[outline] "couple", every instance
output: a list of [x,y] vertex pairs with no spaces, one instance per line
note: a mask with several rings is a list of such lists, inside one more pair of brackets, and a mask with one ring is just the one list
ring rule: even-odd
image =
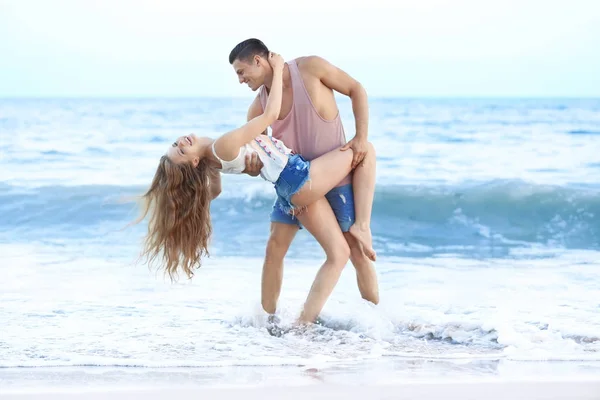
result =
[[[139,221],[151,212],[143,255],[151,261],[160,256],[171,276],[180,269],[190,278],[203,255],[208,254],[208,241],[211,234],[210,203],[220,192],[220,173],[246,173],[252,176],[258,175],[274,184],[277,196],[271,215],[271,231],[263,267],[262,292],[262,306],[267,313],[274,316],[282,282],[283,258],[301,224],[316,238],[326,253],[326,260],[319,270],[298,321],[304,323],[314,322],[334,288],[349,257],[356,268],[358,284],[362,297],[376,304],[378,300],[377,278],[371,262],[376,257],[371,244],[370,219],[375,183],[375,151],[366,138],[368,117],[367,97],[361,85],[342,71],[318,57],[304,57],[285,63],[281,57],[270,52],[262,42],[256,39],[249,39],[237,45],[230,54],[229,60],[237,74],[239,81],[260,92],[250,107],[246,124],[214,140],[191,135],[177,139],[161,159],[151,186],[144,196],[146,203]],[[356,122],[357,137],[346,144],[333,90],[351,96]],[[265,135],[268,126],[272,126],[273,137]]]

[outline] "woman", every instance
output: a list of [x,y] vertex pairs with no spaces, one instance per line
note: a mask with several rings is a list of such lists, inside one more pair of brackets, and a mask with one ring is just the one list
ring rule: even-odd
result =
[[[165,269],[171,277],[180,268],[189,277],[193,276],[193,267],[199,266],[202,255],[208,255],[208,243],[212,230],[209,210],[210,202],[214,196],[211,192],[211,175],[222,173],[240,174],[245,168],[245,155],[256,151],[263,164],[260,175],[264,179],[273,183],[277,194],[286,206],[286,211],[294,213],[321,198],[341,181],[351,171],[352,151],[335,150],[309,162],[293,152],[280,141],[262,134],[279,116],[282,97],[282,79],[284,62],[281,56],[270,52],[269,62],[273,68],[273,83],[264,112],[241,127],[214,139],[192,135],[178,138],[161,158],[151,186],[144,196],[145,206],[138,223],[152,210],[143,254],[151,261],[161,254],[165,264]],[[374,261],[376,256],[372,246],[370,219],[374,191],[375,163],[365,159],[364,165],[357,168],[353,176],[356,221],[349,231],[362,243],[366,255]],[[369,150],[366,157],[375,157],[374,147],[369,142]]]

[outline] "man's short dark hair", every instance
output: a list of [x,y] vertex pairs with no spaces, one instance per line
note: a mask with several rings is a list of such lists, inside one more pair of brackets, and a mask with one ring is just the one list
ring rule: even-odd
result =
[[236,45],[230,53],[229,58],[229,63],[233,64],[235,60],[245,61],[249,60],[256,55],[259,55],[266,58],[268,57],[269,51],[266,45],[258,39],[252,38],[243,41]]

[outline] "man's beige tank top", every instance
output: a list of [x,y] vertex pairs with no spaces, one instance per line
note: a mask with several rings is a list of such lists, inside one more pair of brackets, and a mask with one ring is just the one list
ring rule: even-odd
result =
[[[311,160],[342,146],[346,143],[345,133],[339,113],[333,120],[325,120],[318,113],[313,104],[307,91],[295,59],[287,62],[289,68],[292,86],[293,98],[293,103],[290,111],[284,119],[275,121],[271,126],[273,137],[282,141],[286,146],[306,159]],[[266,106],[268,95],[265,86],[260,89],[259,95],[263,111]],[[346,184],[351,182],[351,175],[347,175],[337,186]]]

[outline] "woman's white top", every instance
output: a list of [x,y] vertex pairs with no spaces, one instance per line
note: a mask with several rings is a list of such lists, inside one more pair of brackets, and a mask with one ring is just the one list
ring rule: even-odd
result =
[[270,136],[264,135],[263,134],[241,147],[237,157],[233,160],[229,161],[222,160],[215,152],[215,142],[213,142],[212,149],[214,156],[221,162],[222,166],[219,172],[229,174],[241,174],[245,167],[245,156],[256,152],[263,165],[260,172],[260,176],[265,180],[274,183],[276,182],[280,174],[285,167],[288,161],[289,155],[292,154],[292,150],[286,147],[283,142]]

